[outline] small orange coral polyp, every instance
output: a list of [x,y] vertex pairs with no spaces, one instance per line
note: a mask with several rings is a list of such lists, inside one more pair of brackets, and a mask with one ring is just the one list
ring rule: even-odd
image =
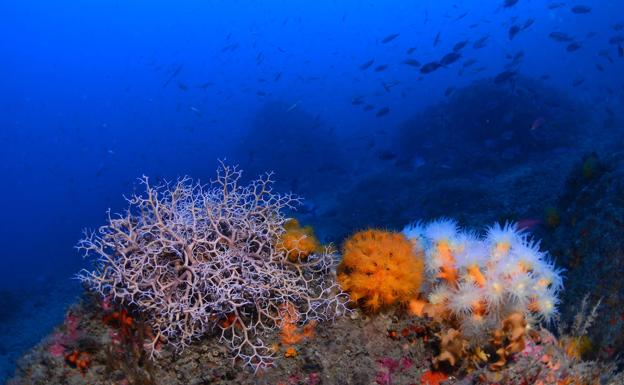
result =
[[313,229],[309,226],[301,227],[299,223],[296,219],[290,219],[284,226],[285,232],[283,233],[278,241],[277,246],[278,250],[284,250],[288,258],[291,262],[296,262],[299,260],[303,260],[313,253],[318,250],[320,246],[318,241],[314,235]]
[[338,279],[343,288],[350,294],[353,302],[362,302],[367,309],[375,311],[382,307],[398,303],[405,303],[414,298],[420,289],[423,277],[423,253],[416,247],[400,233],[377,230],[365,230],[355,234],[345,242],[342,261],[338,269]]

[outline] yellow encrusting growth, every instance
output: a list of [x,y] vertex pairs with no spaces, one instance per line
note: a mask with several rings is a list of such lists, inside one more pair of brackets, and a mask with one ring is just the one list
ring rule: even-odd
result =
[[417,295],[422,284],[424,266],[423,253],[401,233],[370,229],[356,233],[345,242],[342,261],[338,268],[338,280],[344,290],[350,294],[352,301],[374,312],[385,306],[401,303],[405,304]]
[[276,248],[286,253],[288,260],[292,262],[303,261],[310,255],[315,252],[319,251],[320,247],[320,243],[316,238],[313,230],[311,226],[301,227],[298,221],[294,218],[288,220],[284,225],[285,232],[281,235],[277,243]]

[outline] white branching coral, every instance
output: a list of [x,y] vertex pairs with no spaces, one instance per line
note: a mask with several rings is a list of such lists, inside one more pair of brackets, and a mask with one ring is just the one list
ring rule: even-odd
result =
[[345,305],[348,299],[336,283],[334,275],[335,259],[330,249],[309,256],[305,261],[290,262],[285,251],[276,246],[287,219],[283,211],[299,204],[301,199],[291,194],[281,195],[272,191],[271,173],[265,175],[247,185],[240,185],[241,170],[221,164],[215,180],[208,185],[202,185],[187,178],[157,186],[150,185],[147,176],[141,179],[146,191],[144,195],[134,195],[128,199],[129,209],[122,215],[108,215],[108,223],[95,232],[88,233],[78,246],[87,257],[95,258],[94,270],[84,270],[77,276],[94,291],[141,312],[156,335],[151,344],[152,350],[161,341],[181,350],[194,340],[214,331],[220,331],[220,340],[230,346],[234,359],[239,359],[256,370],[270,364],[273,353],[261,337],[280,326],[280,310],[286,306],[296,312],[293,316],[301,322],[331,320],[347,311]]

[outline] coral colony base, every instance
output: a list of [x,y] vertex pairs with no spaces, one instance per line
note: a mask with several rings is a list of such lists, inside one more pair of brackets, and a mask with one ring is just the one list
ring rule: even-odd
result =
[[[91,383],[106,383],[114,372],[121,382],[154,384],[174,370],[174,378],[208,378],[228,384],[236,375],[213,374],[220,366],[201,366],[183,374],[177,371],[191,357],[198,357],[198,345],[227,347],[234,361],[277,383],[318,384],[323,374],[323,383],[431,384],[447,383],[504,384],[621,384],[624,376],[616,371],[616,364],[582,360],[592,346],[586,334],[598,312],[584,300],[575,323],[568,328],[557,321],[559,296],[563,289],[561,272],[533,239],[512,224],[490,226],[484,235],[462,229],[450,218],[409,224],[400,232],[370,229],[356,233],[344,243],[341,258],[331,246],[322,247],[310,227],[303,227],[285,213],[301,202],[296,195],[273,193],[271,173],[242,186],[240,169],[221,164],[214,181],[204,186],[187,178],[153,187],[145,176],[142,180],[146,193],[128,198],[129,207],[123,215],[108,215],[108,223],[81,240],[78,246],[94,264],[93,270],[83,270],[78,276],[98,299],[71,311],[62,327],[19,370],[23,379],[12,383],[42,383],[68,377],[68,370],[74,370]],[[60,375],[48,368],[61,358],[68,369]],[[315,324],[334,320],[315,336]],[[247,377],[239,372],[238,383],[254,383]],[[214,363],[215,351],[209,356],[194,359]],[[308,380],[295,381],[297,370]],[[559,332],[549,332],[544,326],[556,326]],[[277,381],[286,374],[290,375],[288,382]],[[107,369],[90,368],[94,363]]]

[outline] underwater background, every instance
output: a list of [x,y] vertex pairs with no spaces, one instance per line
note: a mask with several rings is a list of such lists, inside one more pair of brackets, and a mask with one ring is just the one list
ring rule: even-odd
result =
[[[63,321],[66,309],[83,291],[74,275],[87,264],[75,248],[84,228],[95,229],[105,221],[107,208],[116,213],[126,209],[124,197],[141,188],[137,178],[146,175],[153,181],[172,180],[185,175],[208,183],[220,159],[243,168],[245,180],[268,170],[275,171],[276,190],[291,191],[306,198],[296,217],[314,227],[321,241],[341,244],[349,234],[370,226],[398,230],[415,218],[452,217],[479,230],[494,221],[517,221],[543,238],[543,244],[568,271],[564,305],[572,305],[588,291],[598,299],[611,292],[612,314],[620,315],[621,288],[613,287],[624,266],[622,185],[624,130],[624,3],[616,0],[554,1],[250,1],[6,1],[0,3],[0,181],[2,263],[0,267],[0,380],[12,377],[17,359]],[[577,223],[585,221],[591,242],[579,238]],[[605,273],[615,278],[605,283]]]

